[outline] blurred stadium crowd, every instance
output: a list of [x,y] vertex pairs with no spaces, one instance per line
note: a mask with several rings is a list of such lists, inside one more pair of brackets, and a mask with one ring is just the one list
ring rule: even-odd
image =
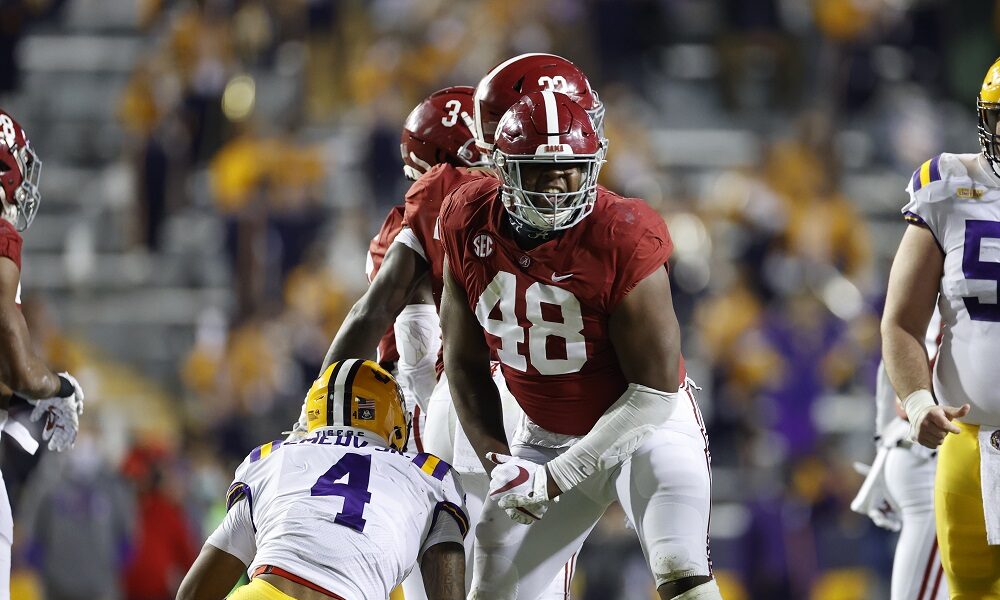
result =
[[[676,245],[672,278],[689,371],[700,385],[713,449],[713,560],[725,598],[861,599],[886,597],[893,539],[847,507],[861,481],[851,464],[872,456],[874,372],[879,352],[878,323],[889,261],[902,231],[903,188],[912,169],[939,151],[976,151],[974,101],[982,70],[998,54],[1000,3],[985,0],[209,0],[7,0],[0,28],[0,102],[22,122],[43,162],[41,215],[25,237],[25,314],[40,353],[55,367],[80,373],[90,401],[75,452],[34,459],[3,443],[3,468],[15,507],[14,599],[167,599],[220,514],[232,469],[251,448],[290,425],[340,320],[363,288],[367,241],[405,190],[397,139],[406,114],[426,94],[445,85],[472,85],[499,60],[528,50],[557,52],[581,66],[606,103],[610,151],[604,177],[609,187],[645,199],[664,214]],[[611,510],[580,556],[575,597],[586,600],[651,598],[652,585],[634,536]]]

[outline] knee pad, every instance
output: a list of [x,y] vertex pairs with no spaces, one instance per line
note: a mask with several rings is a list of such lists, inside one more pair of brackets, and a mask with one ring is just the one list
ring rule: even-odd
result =
[[672,600],[722,600],[722,596],[715,580],[713,579],[674,597]]
[[687,549],[683,544],[661,542],[652,549],[650,565],[657,587],[686,577],[709,574],[706,572],[701,572],[691,560]]

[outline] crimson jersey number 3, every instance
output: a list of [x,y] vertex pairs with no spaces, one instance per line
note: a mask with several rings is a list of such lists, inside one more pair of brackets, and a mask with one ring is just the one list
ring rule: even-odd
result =
[[[499,271],[477,300],[475,313],[480,323],[487,332],[499,338],[502,342],[498,351],[499,360],[509,367],[525,373],[529,364],[542,375],[559,375],[577,372],[586,362],[586,341],[582,333],[584,326],[579,300],[569,290],[535,281],[524,291],[523,305],[517,301],[517,277],[512,273]],[[565,357],[550,357],[547,347],[549,338],[561,339],[564,343]],[[542,304],[557,306],[561,312],[562,321],[548,320],[543,315]],[[528,357],[520,354],[518,346],[525,341],[527,336]],[[490,318],[498,307],[500,319]],[[521,319],[515,309],[526,311]],[[524,327],[519,323],[524,319],[531,325]]]

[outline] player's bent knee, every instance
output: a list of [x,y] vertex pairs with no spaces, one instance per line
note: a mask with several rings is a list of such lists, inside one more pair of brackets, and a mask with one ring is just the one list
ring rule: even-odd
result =
[[723,600],[716,581],[713,579],[673,597],[672,600]]

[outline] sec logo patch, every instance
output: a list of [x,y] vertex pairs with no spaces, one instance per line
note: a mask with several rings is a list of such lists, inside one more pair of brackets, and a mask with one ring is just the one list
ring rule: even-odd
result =
[[474,238],[473,243],[473,250],[476,255],[481,258],[485,258],[491,255],[493,251],[493,247],[494,243],[491,237],[485,233],[481,233]]
[[996,430],[991,433],[990,439],[990,444],[995,450],[1000,451],[1000,430]]

